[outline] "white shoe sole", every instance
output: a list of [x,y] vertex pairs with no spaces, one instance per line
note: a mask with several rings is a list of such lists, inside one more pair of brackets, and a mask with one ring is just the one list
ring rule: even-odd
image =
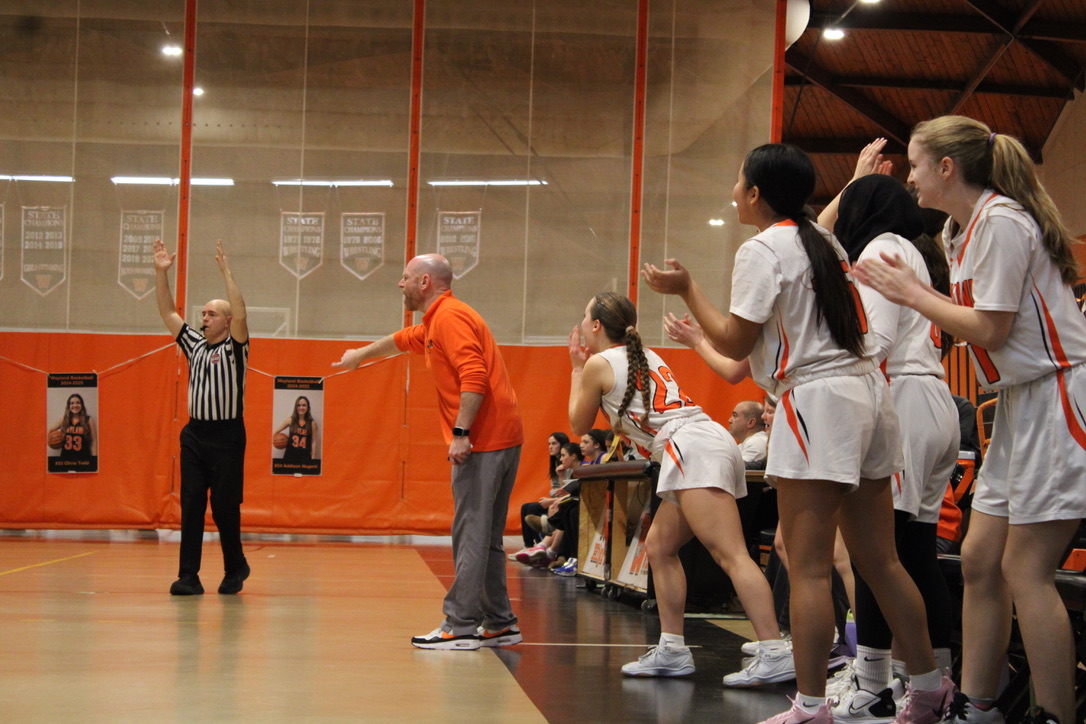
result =
[[630,677],[641,677],[645,678],[654,677],[676,677],[692,675],[695,671],[695,667],[693,665],[676,669],[665,669],[664,668],[632,670],[622,669],[622,675]]
[[522,642],[523,638],[521,633],[516,633],[490,638],[484,638],[480,640],[481,647],[498,647],[518,644]]
[[476,650],[482,647],[482,642],[478,639],[455,639],[457,640],[427,641],[418,641],[412,640],[412,645],[418,648],[430,650]]

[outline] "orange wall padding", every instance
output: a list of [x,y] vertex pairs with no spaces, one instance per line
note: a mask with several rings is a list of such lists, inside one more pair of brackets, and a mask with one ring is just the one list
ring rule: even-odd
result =
[[[246,398],[247,451],[243,529],[248,531],[343,534],[449,533],[452,510],[449,469],[436,415],[436,394],[422,358],[400,355],[342,375],[329,366],[352,342],[253,338]],[[14,425],[0,438],[0,528],[178,528],[178,436],[186,416],[187,365],[167,336],[0,332],[0,396]],[[546,492],[547,437],[556,430],[568,431],[569,362],[566,347],[501,347],[519,397],[527,437],[506,531],[519,533],[518,506]],[[95,474],[51,474],[46,472],[46,373],[69,373],[98,371],[99,472]],[[323,475],[297,477],[271,475],[273,376],[325,376]],[[735,388],[714,375],[691,350],[663,351],[685,391],[724,424],[737,401],[761,398],[761,392],[749,379]]]

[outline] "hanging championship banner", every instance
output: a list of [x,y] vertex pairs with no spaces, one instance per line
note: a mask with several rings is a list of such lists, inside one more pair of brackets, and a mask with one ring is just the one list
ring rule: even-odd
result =
[[298,279],[303,278],[321,265],[323,257],[323,245],[325,212],[305,213],[281,212],[280,264]]
[[477,265],[479,258],[481,211],[469,212],[451,212],[439,211],[437,227],[437,252],[447,258],[452,266],[454,279],[459,279],[470,271]]
[[66,207],[24,207],[22,209],[22,232],[21,247],[22,251],[21,280],[44,297],[66,280]]
[[155,278],[153,244],[155,240],[162,238],[164,229],[164,211],[130,211],[122,210],[120,220],[120,239],[118,273],[118,283],[137,299],[142,299],[154,289]]
[[272,431],[272,473],[277,475],[314,476],[321,474],[321,460],[323,425],[323,377],[274,377],[273,418],[277,423]]
[[47,470],[51,473],[96,473],[98,469],[98,450],[99,444],[97,419],[98,405],[97,375],[93,373],[70,373],[66,374],[48,374],[46,399],[48,428],[46,432],[47,454]]
[[351,273],[363,280],[383,264],[385,229],[385,213],[341,213],[341,264]]

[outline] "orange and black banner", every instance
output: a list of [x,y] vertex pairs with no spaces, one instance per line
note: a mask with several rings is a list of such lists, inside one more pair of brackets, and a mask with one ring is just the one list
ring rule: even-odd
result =
[[47,468],[49,473],[98,473],[99,428],[98,421],[98,379],[95,373],[47,374],[47,428],[46,432],[47,452]]
[[321,476],[324,411],[324,379],[319,377],[292,377],[276,376],[274,380],[273,403],[273,416],[274,424],[271,441],[272,473],[278,475]]

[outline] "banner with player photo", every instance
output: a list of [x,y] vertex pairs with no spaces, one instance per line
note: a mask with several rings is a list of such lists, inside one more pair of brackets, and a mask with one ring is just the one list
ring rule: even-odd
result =
[[67,207],[33,207],[23,206],[22,211],[22,231],[21,246],[22,256],[21,280],[42,296],[46,296],[66,280]]
[[278,475],[320,475],[322,464],[321,458],[323,423],[323,377],[274,377],[273,418],[276,423],[272,433],[272,473]]
[[383,265],[385,233],[385,214],[381,212],[364,213],[358,212],[341,213],[341,265],[362,281]]
[[325,216],[324,212],[305,213],[289,212],[281,212],[280,264],[300,280],[320,266],[323,260],[323,247]]
[[454,278],[459,279],[468,273],[478,264],[480,248],[481,210],[472,212],[455,212],[439,211],[437,226],[437,252],[448,259],[452,268]]
[[161,210],[154,211],[142,210],[136,211],[122,210],[120,220],[120,243],[118,260],[118,283],[127,291],[137,299],[142,299],[154,290],[155,280],[153,245],[154,241],[163,237],[165,212]]
[[64,374],[47,374],[47,470],[51,473],[98,473],[98,458],[99,442],[97,373],[68,373]]

